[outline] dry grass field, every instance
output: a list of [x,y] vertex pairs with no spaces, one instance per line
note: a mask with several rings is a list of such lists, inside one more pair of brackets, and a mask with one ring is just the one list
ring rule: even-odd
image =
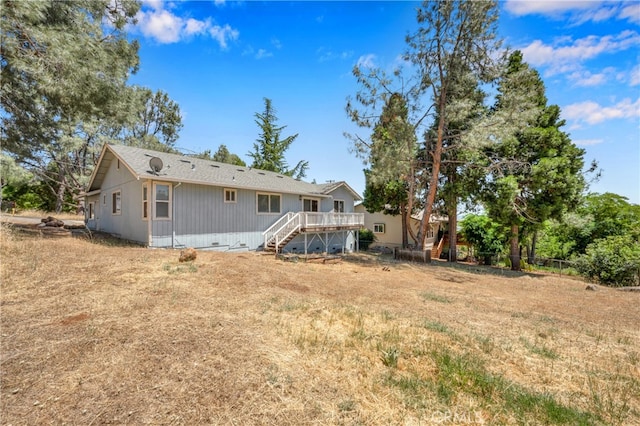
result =
[[4,425],[142,425],[263,424],[267,425],[568,424],[640,425],[640,294],[605,288],[586,292],[584,282],[554,276],[496,273],[477,267],[408,264],[364,254],[353,255],[336,264],[286,262],[258,253],[199,252],[195,262],[178,263],[179,253],[76,238],[48,238],[19,233],[3,225],[1,247],[0,423]]

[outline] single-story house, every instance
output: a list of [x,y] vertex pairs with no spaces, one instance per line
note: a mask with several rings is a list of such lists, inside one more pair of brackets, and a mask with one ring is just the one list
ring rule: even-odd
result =
[[340,252],[357,250],[357,234],[364,224],[364,214],[354,212],[354,203],[362,199],[345,181],[320,184],[309,183],[277,173],[179,155],[120,145],[105,144],[84,195],[85,219],[89,229],[104,232],[151,247],[175,248],[192,247],[202,249],[229,250],[263,250],[300,252]]
[[[371,213],[366,210],[362,203],[355,205],[355,211],[364,214],[364,228],[371,230],[376,238],[376,241],[370,245],[370,249],[375,249],[385,251],[391,251],[395,248],[402,248],[402,219],[400,215],[391,215],[380,212]],[[449,219],[445,216],[440,216],[432,214],[429,221],[426,240],[428,250],[432,250],[432,257],[438,257],[440,253],[436,253],[442,238]],[[409,225],[413,231],[416,236],[422,220],[423,210],[411,216]],[[418,242],[413,240],[410,234],[408,236],[410,246],[416,246]]]

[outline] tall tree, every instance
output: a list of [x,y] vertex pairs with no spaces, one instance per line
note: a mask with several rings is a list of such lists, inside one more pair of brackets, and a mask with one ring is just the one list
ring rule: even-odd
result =
[[215,153],[211,156],[211,150],[205,150],[202,154],[197,154],[196,157],[208,160],[241,166],[246,166],[246,163],[237,155],[230,152],[226,146],[227,145],[222,144]]
[[123,138],[126,144],[161,151],[172,151],[179,136],[179,133],[183,126],[179,105],[169,98],[168,94],[160,90],[155,92],[145,87],[133,86],[130,90],[131,102],[128,119],[123,129]]
[[[582,172],[584,151],[573,144],[567,134],[559,129],[565,124],[560,118],[560,108],[555,105],[547,106],[544,85],[538,73],[523,62],[521,52],[517,51],[510,55],[506,77],[500,82],[496,106],[496,111],[511,107],[503,104],[510,91],[518,91],[526,93],[533,99],[537,107],[537,114],[527,123],[509,136],[497,139],[488,151],[490,156],[498,159],[499,165],[492,169],[485,182],[483,195],[489,216],[510,228],[510,257],[512,270],[520,270],[520,242],[524,230],[528,230],[530,234],[542,225],[545,220],[552,218],[559,219],[565,211],[578,204],[586,185]],[[511,74],[519,76],[517,85],[509,78]],[[521,79],[522,74],[530,76],[526,82]]]
[[371,137],[370,156],[369,160],[371,165],[366,175],[366,184],[364,205],[371,212],[381,211],[387,214],[401,215],[403,248],[408,246],[409,234],[413,234],[413,230],[409,226],[409,219],[413,209],[413,190],[415,186],[413,181],[416,153],[416,138],[414,128],[408,121],[408,110],[406,98],[396,91],[388,99]]
[[351,151],[362,160],[366,167],[365,172],[366,185],[364,193],[364,204],[368,211],[381,211],[394,215],[402,214],[403,232],[403,245],[408,245],[409,237],[416,242],[415,230],[408,226],[410,216],[421,205],[416,191],[420,186],[420,173],[417,166],[418,162],[417,154],[418,150],[416,134],[430,113],[421,110],[419,91],[420,84],[413,78],[404,79],[401,68],[394,70],[393,76],[388,76],[384,70],[356,65],[353,69],[353,74],[356,78],[360,87],[354,99],[347,97],[346,112],[350,119],[359,127],[371,132],[365,139],[357,134],[343,133],[352,142]]
[[496,1],[471,1],[438,0],[424,2],[417,12],[417,19],[420,26],[415,33],[406,37],[409,48],[406,56],[418,70],[423,90],[430,92],[434,106],[437,110],[436,136],[433,145],[429,147],[428,158],[430,178],[426,188],[426,196],[424,204],[424,214],[418,235],[419,245],[425,249],[427,229],[436,198],[447,125],[449,115],[464,110],[465,104],[464,100],[453,105],[449,100],[452,83],[465,69],[476,81],[484,82],[493,81],[495,68],[492,55],[496,53],[501,43],[497,38],[498,5]]
[[265,107],[264,112],[255,114],[255,122],[260,127],[261,132],[253,147],[254,151],[248,154],[253,160],[251,167],[259,169],[277,172],[300,179],[305,177],[308,166],[308,162],[303,160],[299,161],[295,167],[290,170],[286,161],[284,153],[299,135],[297,134],[292,135],[280,140],[280,134],[287,126],[277,126],[277,118],[276,111],[273,107],[270,99],[264,98]]
[[62,209],[65,194],[73,180],[71,168],[84,167],[81,157],[86,150],[84,144],[95,135],[95,122],[111,115],[124,90],[127,78],[138,66],[137,43],[127,41],[125,26],[133,22],[140,5],[137,1],[83,0],[34,2],[2,0],[2,41],[0,45],[2,90],[0,94],[3,145],[2,150],[8,153],[19,163],[27,166],[55,191],[58,198],[56,210]]
[[[472,201],[473,195],[478,188],[478,183],[483,175],[482,169],[477,166],[477,151],[475,147],[465,144],[463,136],[473,128],[488,110],[484,105],[486,95],[480,88],[478,82],[468,70],[462,69],[454,73],[449,84],[447,104],[448,108],[448,113],[444,120],[444,128],[442,140],[442,156],[439,195],[435,200],[441,200],[448,217],[448,227],[449,249],[447,259],[451,262],[457,261],[458,205],[460,201]],[[425,135],[425,151],[431,152],[437,141],[437,128],[440,123],[439,108],[436,108],[436,118],[432,126]],[[428,153],[422,153],[421,157],[429,159]]]

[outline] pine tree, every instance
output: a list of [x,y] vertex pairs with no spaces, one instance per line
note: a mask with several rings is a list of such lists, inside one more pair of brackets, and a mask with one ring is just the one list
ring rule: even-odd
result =
[[277,115],[270,99],[264,98],[265,107],[264,112],[255,114],[255,121],[261,130],[261,134],[254,144],[253,151],[248,154],[253,160],[251,167],[259,169],[277,172],[300,179],[305,178],[308,167],[308,161],[300,161],[293,169],[289,169],[284,154],[298,136],[298,134],[289,136],[281,140],[280,135],[286,126],[277,127]]
[[534,116],[510,134],[497,139],[487,150],[488,157],[496,160],[485,180],[482,195],[487,212],[492,219],[510,228],[510,257],[512,270],[520,270],[520,240],[524,231],[531,233],[542,225],[544,221],[552,218],[560,219],[563,213],[578,204],[586,185],[582,171],[584,166],[584,150],[575,146],[567,134],[560,129],[565,123],[560,117],[560,108],[556,105],[547,105],[544,85],[538,73],[523,62],[521,52],[517,51],[510,55],[506,74],[500,83],[495,112],[512,108],[507,99],[516,98],[511,92],[518,92],[523,96],[528,96],[536,107]]

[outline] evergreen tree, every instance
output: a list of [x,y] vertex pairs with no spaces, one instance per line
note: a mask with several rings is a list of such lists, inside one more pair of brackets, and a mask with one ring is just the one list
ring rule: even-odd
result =
[[56,211],[62,210],[70,187],[81,185],[78,176],[87,174],[87,156],[99,133],[99,122],[113,118],[114,107],[122,97],[128,76],[138,67],[137,42],[128,42],[125,30],[127,24],[132,23],[139,8],[137,1],[81,0],[34,2],[2,0],[1,81],[0,104],[2,111],[2,150],[39,177],[56,195]]
[[198,155],[198,157],[209,160],[240,166],[246,166],[246,164],[238,155],[230,153],[230,152],[226,146],[227,145],[221,144],[218,149],[212,156],[210,150],[206,150],[203,154]]
[[369,170],[365,171],[366,183],[363,203],[369,212],[382,212],[393,215],[401,215],[402,221],[402,235],[403,247],[407,247],[409,242],[408,235],[413,232],[408,225],[413,203],[413,188],[412,179],[416,153],[416,140],[414,128],[408,121],[408,111],[406,99],[400,93],[393,93],[389,98],[383,109],[379,122],[375,127],[371,139],[370,160],[371,166]]
[[299,135],[297,134],[287,137],[281,140],[279,135],[287,126],[277,126],[277,118],[275,110],[270,99],[264,97],[265,108],[263,113],[255,113],[256,123],[261,128],[261,133],[253,147],[254,151],[248,154],[253,160],[251,167],[280,173],[300,179],[305,178],[308,167],[308,161],[301,161],[292,169],[289,168],[284,156],[285,152]]
[[418,10],[417,19],[420,26],[415,33],[407,37],[409,50],[406,56],[417,68],[422,91],[427,91],[431,93],[433,107],[437,108],[437,121],[433,143],[427,146],[425,168],[430,176],[425,188],[424,213],[418,236],[420,247],[425,248],[427,228],[436,199],[447,126],[447,122],[453,121],[449,115],[465,115],[464,110],[471,105],[464,99],[459,99],[454,104],[450,99],[450,92],[461,71],[469,73],[475,81],[488,82],[494,78],[494,61],[492,55],[498,50],[500,43],[496,36],[497,30],[498,7],[496,1],[464,1],[440,0],[438,1],[425,1]]
[[[516,91],[526,94],[535,103],[537,114],[527,123],[508,136],[498,139],[487,151],[488,157],[498,160],[484,182],[483,196],[488,214],[493,220],[510,227],[510,257],[512,270],[520,270],[520,242],[524,230],[531,235],[547,219],[560,218],[565,211],[578,204],[586,183],[582,173],[584,150],[577,148],[560,128],[565,124],[560,118],[560,108],[555,105],[547,106],[544,85],[537,72],[522,62],[522,54],[517,51],[510,55],[507,73],[500,83],[495,111],[511,107],[504,101],[510,96],[509,92]],[[519,76],[516,85],[510,76]],[[526,81],[522,79],[523,74],[529,77]]]

